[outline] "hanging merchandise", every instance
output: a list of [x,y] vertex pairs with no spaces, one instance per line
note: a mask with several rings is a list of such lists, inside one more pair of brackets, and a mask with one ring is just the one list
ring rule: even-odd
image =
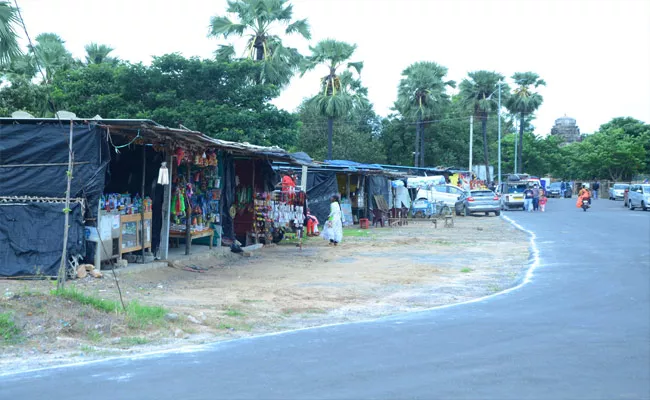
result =
[[175,152],[176,159],[177,163],[177,166],[180,166],[185,154],[184,150],[180,148],[177,148]]
[[159,174],[158,178],[157,183],[161,185],[168,185],[169,183],[169,173],[168,169],[166,165],[167,164],[166,162],[162,162],[159,170]]

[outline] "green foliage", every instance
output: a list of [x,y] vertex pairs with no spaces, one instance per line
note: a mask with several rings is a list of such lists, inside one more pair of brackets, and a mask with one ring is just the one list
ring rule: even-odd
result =
[[225,313],[226,315],[232,317],[240,317],[245,316],[245,314],[237,309],[230,308],[225,311]]
[[122,347],[129,347],[141,345],[144,345],[150,342],[148,339],[143,337],[121,337],[118,344]]
[[115,58],[109,57],[109,55],[114,49],[109,46],[105,45],[100,45],[96,43],[92,42],[85,46],[86,56],[86,64],[100,64],[105,62],[114,64],[119,61]]
[[126,319],[129,327],[142,329],[150,325],[159,325],[164,322],[164,318],[167,312],[165,308],[158,306],[149,306],[141,304],[137,301],[132,301],[127,304],[126,313]]
[[84,305],[89,305],[98,310],[108,312],[118,312],[122,308],[119,302],[97,298],[92,296],[87,295],[73,287],[74,288],[60,289],[53,289],[51,292],[52,295],[67,299],[72,300]]
[[[285,0],[229,0],[227,12],[237,16],[238,21],[233,21],[227,16],[212,16],[210,23],[210,36],[218,38],[227,38],[231,36],[248,36],[246,52],[248,58],[258,61],[261,65],[256,78],[257,83],[269,83],[281,86],[287,85],[300,64],[302,57],[296,49],[285,47],[282,42],[281,38],[273,33],[278,26],[285,26],[284,34],[298,34],[307,39],[311,38],[309,26],[305,19],[293,21],[293,7]],[[215,54],[219,58],[231,59],[235,52],[233,46],[221,46]]]
[[444,78],[447,73],[447,68],[440,65],[434,62],[416,62],[405,69],[402,73],[402,78],[398,87],[398,95],[395,107],[401,115],[413,121],[432,118],[439,113],[449,100],[449,97],[446,92],[446,87],[455,87],[455,81],[445,81]]
[[20,338],[21,331],[16,325],[12,313],[0,313],[0,338],[2,339],[2,343],[13,343],[17,342]]
[[19,22],[18,17],[18,10],[12,6],[9,1],[0,1],[0,66],[9,65],[13,59],[21,54],[20,47],[17,40],[18,36],[16,32],[16,27]]
[[57,73],[71,68],[76,64],[70,52],[65,48],[65,42],[59,35],[52,33],[42,33],[35,37],[35,45],[32,53],[36,62],[44,72],[46,83],[50,83]]

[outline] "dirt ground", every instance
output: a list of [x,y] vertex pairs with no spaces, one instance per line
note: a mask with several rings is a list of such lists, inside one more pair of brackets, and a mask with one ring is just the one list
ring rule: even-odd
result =
[[[474,299],[513,287],[524,275],[529,262],[528,237],[502,219],[493,217],[456,217],[454,228],[434,227],[430,223],[420,222],[401,227],[365,230],[346,229],[343,243],[333,248],[320,238],[309,238],[301,251],[292,242],[263,248],[250,257],[232,254],[203,261],[186,263],[208,269],[201,273],[174,268],[162,268],[132,273],[122,269],[118,279],[125,300],[163,306],[171,313],[163,324],[136,328],[125,325],[123,317],[49,295],[53,285],[48,281],[0,281],[0,312],[10,312],[21,332],[21,342],[0,344],[0,372],[123,354],[223,340],[252,335],[340,322],[363,320]],[[86,278],[69,283],[83,292],[99,298],[119,299],[112,273],[105,273],[104,279]]]

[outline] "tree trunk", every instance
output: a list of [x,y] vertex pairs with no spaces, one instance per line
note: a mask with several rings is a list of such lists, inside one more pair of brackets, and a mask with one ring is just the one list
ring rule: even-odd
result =
[[419,124],[420,119],[419,118],[416,124],[415,142],[414,159],[414,166],[417,167],[419,166],[419,156],[420,136],[420,122]]
[[519,132],[518,153],[517,155],[518,159],[517,169],[516,173],[522,173],[523,169],[523,147],[524,125],[524,117],[525,117],[524,113],[521,113]]
[[421,119],[418,123],[420,127],[420,161],[419,166],[424,168],[425,164],[424,160],[425,156],[425,138],[424,125]]
[[488,152],[487,133],[487,125],[488,115],[486,114],[482,116],[482,126],[483,144],[484,160],[486,175],[486,179],[488,183],[492,181],[492,178],[489,169],[489,156]]
[[328,117],[328,160],[332,160],[332,151],[333,131],[333,119],[332,117]]

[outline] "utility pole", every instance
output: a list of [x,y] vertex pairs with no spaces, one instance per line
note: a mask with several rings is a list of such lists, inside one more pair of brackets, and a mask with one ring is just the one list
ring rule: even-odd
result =
[[469,146],[469,166],[470,178],[471,176],[472,171],[473,153],[473,116],[474,115],[470,116],[470,125]]
[[517,164],[518,156],[517,158],[518,142],[518,136],[517,121],[515,119],[515,140],[514,159],[514,174],[517,174],[518,169],[517,168]]
[[498,183],[500,187],[501,181],[501,144],[501,82],[499,80],[498,85]]

